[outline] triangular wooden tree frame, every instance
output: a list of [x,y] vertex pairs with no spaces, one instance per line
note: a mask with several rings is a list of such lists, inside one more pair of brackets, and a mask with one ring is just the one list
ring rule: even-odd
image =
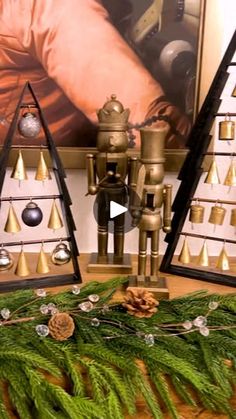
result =
[[[79,254],[74,234],[76,229],[72,214],[70,207],[72,203],[65,181],[66,175],[58,153],[39,103],[29,82],[27,82],[23,89],[18,103],[10,126],[0,155],[0,198],[5,177],[10,152],[14,135],[16,130],[21,108],[26,108],[28,107],[37,109],[38,114],[45,136],[47,150],[48,149],[52,163],[52,169],[54,173],[59,193],[59,198],[63,217],[63,221],[67,236],[62,238],[62,241],[67,241],[71,252],[71,259],[74,272],[62,275],[52,275],[21,280],[0,281],[0,292],[22,288],[32,288],[48,287],[73,283],[82,283],[81,276],[77,258]],[[23,102],[27,89],[32,97],[32,103],[25,103]],[[46,239],[31,241],[31,243],[51,242],[56,240]],[[21,243],[13,242],[9,245],[16,245]],[[2,243],[2,245],[7,247],[9,243]],[[19,145],[19,148],[27,148],[27,146],[23,146]],[[29,242],[24,242],[24,244],[29,244]],[[0,209],[1,207],[1,198],[0,200]]]
[[[236,62],[232,62],[233,57],[236,49],[236,31],[235,31],[222,60],[205,100],[193,126],[187,145],[189,151],[187,155],[178,177],[182,181],[178,190],[172,207],[174,214],[172,222],[172,232],[166,235],[167,248],[160,267],[161,272],[168,272],[176,275],[194,278],[211,282],[219,283],[227,285],[236,286],[236,281],[234,275],[228,275],[226,270],[222,273],[198,269],[187,266],[180,266],[174,263],[173,259],[180,236],[191,204],[201,176],[203,172],[203,161],[206,155],[216,153],[207,153],[212,137],[210,132],[216,116],[223,116],[227,114],[217,113],[222,100],[220,98],[229,75],[227,71],[229,66],[235,66]],[[224,240],[227,242],[236,243],[236,241]],[[229,113],[235,117],[236,113]]]

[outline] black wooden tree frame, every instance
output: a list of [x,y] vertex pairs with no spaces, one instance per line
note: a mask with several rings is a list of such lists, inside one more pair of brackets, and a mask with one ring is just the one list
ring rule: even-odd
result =
[[[207,153],[212,137],[210,133],[214,120],[215,116],[226,116],[226,113],[217,113],[221,102],[220,98],[229,75],[227,71],[229,66],[235,66],[236,62],[232,62],[233,57],[236,49],[236,31],[235,31],[217,71],[207,95],[190,134],[187,144],[189,150],[184,163],[180,171],[178,178],[181,182],[172,207],[174,214],[172,221],[172,229],[171,233],[167,234],[165,240],[168,244],[167,248],[160,267],[160,271],[186,277],[194,278],[210,282],[223,284],[232,286],[236,286],[236,281],[233,276],[216,272],[207,271],[191,267],[175,265],[172,261],[178,242],[184,224],[198,184],[203,172],[203,161],[206,155],[217,155],[217,153]],[[225,242],[235,243],[235,241],[225,239]],[[231,113],[232,117],[236,115]]]
[[[58,195],[38,196],[30,197],[32,199],[50,199],[59,198],[62,211],[64,226],[66,231],[67,237],[62,237],[61,241],[67,241],[70,249],[73,268],[73,273],[58,275],[54,275],[16,280],[12,279],[8,281],[0,281],[0,292],[23,288],[36,288],[54,286],[82,282],[80,271],[77,258],[79,253],[76,241],[74,235],[76,228],[70,207],[72,203],[65,181],[66,175],[58,153],[39,103],[29,82],[27,82],[24,87],[22,92],[4,143],[2,149],[0,156],[0,197],[5,177],[10,152],[12,145],[13,137],[16,130],[21,108],[33,108],[37,109],[40,121],[45,135],[46,143],[46,148],[48,149],[52,163],[52,167],[56,181],[59,193]],[[45,239],[25,241],[21,244],[29,244],[53,242],[58,242],[58,239]],[[33,101],[32,103],[24,103],[23,100],[27,88],[31,94]],[[4,247],[20,245],[22,242],[10,242],[8,243],[1,243]],[[31,146],[23,145],[18,148],[31,148]],[[17,199],[26,199],[27,197],[15,198]],[[0,207],[3,200],[0,198]],[[38,146],[39,150],[42,147]]]

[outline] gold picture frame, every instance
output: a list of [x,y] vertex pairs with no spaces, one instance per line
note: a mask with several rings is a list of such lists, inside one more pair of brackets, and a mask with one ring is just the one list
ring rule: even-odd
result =
[[[202,95],[201,86],[203,78],[202,75],[202,62],[204,51],[204,46],[205,28],[207,20],[206,12],[208,0],[200,0],[200,18],[198,32],[197,68],[195,89],[194,106],[193,121],[194,121],[198,112]],[[96,153],[96,148],[86,147],[65,147],[60,146],[58,149],[63,166],[67,169],[85,169],[86,165],[86,153]],[[165,156],[166,158],[165,171],[178,172],[184,161],[188,150],[187,149],[165,149]],[[24,159],[28,167],[34,167],[37,165],[35,154],[30,148],[24,151]],[[10,153],[9,165],[14,164],[16,157],[16,152],[13,148]],[[138,149],[129,149],[129,155],[133,156],[139,154]],[[190,4],[191,0],[189,0]]]

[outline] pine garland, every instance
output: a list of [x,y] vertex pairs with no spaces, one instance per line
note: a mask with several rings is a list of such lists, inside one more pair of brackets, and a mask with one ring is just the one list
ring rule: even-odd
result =
[[[43,295],[33,290],[23,290],[0,296],[0,379],[0,419],[11,419],[11,410],[19,419],[121,419],[128,415],[135,416],[137,396],[142,398],[152,417],[158,419],[163,418],[163,405],[173,419],[181,418],[173,397],[173,389],[184,402],[195,408],[200,405],[215,412],[224,413],[230,418],[236,418],[236,413],[230,403],[236,381],[236,294],[220,295],[200,291],[183,297],[159,302],[158,311],[149,318],[138,318],[129,314],[122,304],[112,299],[113,293],[127,281],[123,277],[102,283],[94,282],[55,295]],[[67,313],[76,325],[73,335],[65,341],[55,340],[47,330],[50,318],[58,312]],[[39,325],[45,326],[47,332],[43,338]],[[197,323],[196,319],[203,321],[202,326]]]

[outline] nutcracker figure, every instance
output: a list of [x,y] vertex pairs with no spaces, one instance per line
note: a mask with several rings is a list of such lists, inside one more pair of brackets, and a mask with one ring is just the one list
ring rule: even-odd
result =
[[[133,222],[139,229],[138,274],[135,285],[133,279],[130,285],[143,286],[147,287],[155,291],[156,288],[163,289],[163,295],[168,293],[162,277],[161,281],[158,275],[159,261],[159,235],[161,227],[165,233],[171,232],[171,205],[172,185],[162,183],[164,178],[164,143],[168,128],[163,128],[143,128],[140,130],[141,138],[141,147],[140,166],[137,172],[136,183],[133,178],[133,187],[135,191],[133,202],[130,201],[130,206]],[[146,277],[147,245],[147,239],[150,238],[150,246],[151,250],[150,261],[150,275]]]
[[[125,212],[111,219],[110,214],[110,206],[112,201],[122,206],[126,204],[128,197],[128,189],[126,183],[127,174],[131,182],[136,168],[137,159],[133,159],[130,163],[127,153],[128,145],[128,138],[127,131],[128,125],[129,109],[124,109],[123,105],[117,100],[114,94],[111,97],[97,113],[99,122],[97,141],[97,148],[98,152],[94,155],[88,153],[87,158],[88,194],[97,195],[97,212],[98,234],[98,254],[92,254],[92,259],[88,267],[88,272],[98,272],[106,270],[108,272],[118,272],[131,273],[131,265],[127,258],[130,255],[124,255],[124,236]],[[114,250],[113,254],[108,254],[108,226],[111,221],[114,225]]]

